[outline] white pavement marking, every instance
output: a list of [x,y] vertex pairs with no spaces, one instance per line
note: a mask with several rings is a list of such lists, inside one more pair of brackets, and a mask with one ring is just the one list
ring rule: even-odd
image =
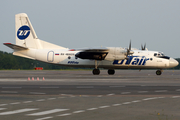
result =
[[28,92],[31,94],[45,94],[47,93],[43,93],[35,92]]
[[13,105],[16,104],[20,104],[20,102],[16,102],[14,103],[9,103]]
[[73,114],[71,113],[68,113],[59,115],[57,116],[67,116]]
[[42,101],[45,101],[45,99],[38,99],[40,100],[35,100],[40,102]]
[[[111,106],[107,105],[105,106],[101,106],[97,108],[87,108],[89,109],[83,110],[75,111],[71,113],[67,113],[59,115],[57,116],[66,116],[71,115],[75,113],[81,113],[86,111],[87,110],[89,111],[96,110],[99,108],[107,108],[112,106],[116,106],[125,105],[132,103],[137,103],[142,101],[142,100],[146,101],[147,100],[152,100],[157,99],[164,98],[166,97],[154,97],[150,98],[145,98],[141,100],[136,100],[129,102],[125,102],[121,104],[112,104]],[[171,98],[176,98],[180,97],[180,96],[174,96]]]
[[95,110],[99,108],[88,108],[90,109],[86,109],[89,110]]
[[176,89],[176,91],[180,91],[180,89]]
[[96,97],[102,97],[104,95],[99,95]]
[[94,88],[94,86],[78,86],[75,88]]
[[21,89],[23,87],[2,87],[2,89],[10,89],[8,88],[13,89]]
[[1,93],[19,93],[16,91],[1,91]]
[[0,106],[4,106],[9,104],[0,104]]
[[49,119],[54,117],[51,116],[49,117],[47,117],[35,119],[36,120],[44,120]]
[[67,96],[70,97],[74,95],[71,94],[59,94],[63,96]]
[[106,108],[111,106],[101,106],[98,108]]
[[25,101],[22,103],[31,103],[33,101]]
[[157,99],[157,97],[152,97],[154,98],[149,98],[141,99],[145,101],[147,100],[150,100]]
[[124,86],[108,86],[113,88],[120,87],[126,87]]
[[114,104],[111,106],[119,106],[123,104],[121,104]]
[[170,97],[173,98],[179,98],[180,96],[172,96],[174,97]]
[[72,112],[76,114],[77,113],[85,112],[85,110],[78,110],[80,111],[76,111]]
[[29,116],[37,116],[50,114],[58,112],[70,110],[68,109],[54,109],[52,110],[44,111],[30,114],[26,114]]
[[140,100],[131,101],[134,103],[139,102],[141,102],[141,100]]
[[60,87],[39,87],[43,89],[49,88],[47,89],[56,89]]
[[0,115],[8,115],[20,113],[25,112],[36,110],[39,108],[27,108],[25,109],[21,109],[12,111],[4,112],[0,113]]
[[57,98],[55,98],[49,98],[46,100],[53,100]]
[[116,94],[113,93],[111,94],[107,94],[107,96],[111,96]]
[[138,91],[138,93],[147,93],[149,91]]
[[167,90],[156,90],[158,91],[154,91],[157,92],[167,92]]
[[130,94],[132,92],[123,92],[120,94]]
[[0,110],[3,110],[8,108],[0,108]]
[[125,102],[121,104],[126,104],[124,105],[129,104],[132,102]]

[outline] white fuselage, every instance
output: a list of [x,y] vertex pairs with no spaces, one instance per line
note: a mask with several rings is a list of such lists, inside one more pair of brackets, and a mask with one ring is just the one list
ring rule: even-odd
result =
[[[129,56],[128,55],[129,59],[115,60],[110,61],[108,60],[99,60],[98,63],[98,68],[115,69],[125,69],[129,68],[140,69],[147,69],[145,68],[152,69],[162,69],[174,67],[173,64],[170,64],[171,61],[171,63],[175,60],[172,58],[168,58],[170,59],[154,56],[155,53],[160,53],[156,51],[147,51],[137,50],[133,50],[134,52],[133,56]],[[32,48],[28,49],[30,50],[18,51],[18,54],[25,55],[36,60],[59,65],[73,67],[77,67],[94,68],[95,66],[95,60],[82,59],[75,57],[75,54],[81,51],[71,51],[68,49],[30,49]],[[16,52],[13,53],[16,55]]]

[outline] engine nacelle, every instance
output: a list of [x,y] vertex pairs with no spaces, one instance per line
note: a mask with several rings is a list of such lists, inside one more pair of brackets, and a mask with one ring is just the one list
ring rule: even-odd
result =
[[105,60],[111,61],[118,60],[122,60],[126,58],[126,55],[127,51],[125,49],[117,47],[111,47],[113,48],[108,48],[109,50],[109,52],[105,58]]
[[107,53],[99,52],[78,52],[75,56],[82,59],[86,59],[99,60],[104,60],[105,56],[106,58]]

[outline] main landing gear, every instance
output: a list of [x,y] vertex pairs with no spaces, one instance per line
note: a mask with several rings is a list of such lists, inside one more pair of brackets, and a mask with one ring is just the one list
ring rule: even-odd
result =
[[[97,67],[99,66],[97,60],[95,60],[95,70],[94,68],[92,72],[94,76],[95,75],[99,75],[100,73],[100,71]],[[99,63],[100,63],[100,62],[99,61]]]
[[[94,76],[95,75],[99,75],[100,74],[100,70],[98,68],[99,65],[96,59],[95,62],[95,70],[94,68],[92,72]],[[113,69],[109,69],[108,72],[109,75],[114,75],[115,74],[115,70]],[[99,63],[100,63],[100,62],[99,61]]]
[[157,70],[156,73],[156,75],[161,75],[162,74],[162,70]]
[[[100,70],[98,69],[93,69],[92,73],[94,74],[92,75],[99,75],[100,74]],[[109,69],[108,72],[109,75],[114,75],[115,74],[115,70],[113,69]]]
[[93,69],[92,73],[94,74],[92,75],[99,75],[100,74],[100,70],[98,69]]
[[115,71],[114,69],[109,69],[108,72],[109,75],[114,75]]

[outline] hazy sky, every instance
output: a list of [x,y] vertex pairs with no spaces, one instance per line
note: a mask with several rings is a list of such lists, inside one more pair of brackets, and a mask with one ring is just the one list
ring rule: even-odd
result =
[[149,50],[163,51],[167,55],[175,58],[180,57],[180,0],[28,0],[2,0],[0,3],[0,34],[1,40],[0,49],[1,51],[12,52],[11,49],[2,44],[8,42],[15,43],[15,14],[22,13],[27,13],[39,39],[56,44],[62,46],[70,48],[77,48],[98,46],[113,47],[127,47],[131,38],[133,48],[140,48],[141,44],[146,43]]

